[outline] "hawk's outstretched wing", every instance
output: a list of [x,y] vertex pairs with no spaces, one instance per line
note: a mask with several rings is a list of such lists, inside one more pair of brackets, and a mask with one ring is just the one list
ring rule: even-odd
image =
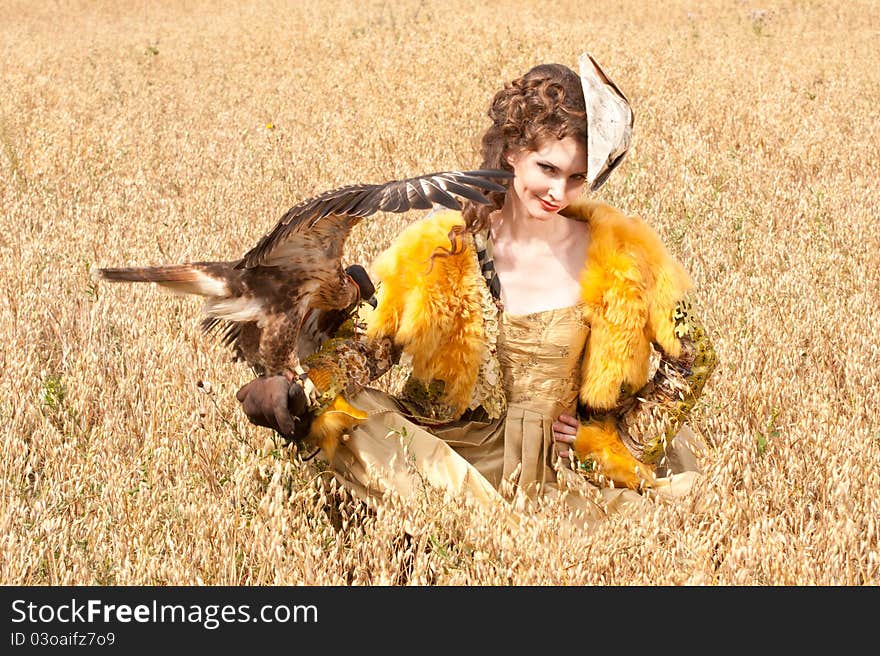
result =
[[[262,238],[242,259],[236,268],[252,268],[262,265],[276,265],[298,252],[300,258],[308,259],[310,250],[323,251],[324,257],[336,258],[341,256],[343,244],[352,227],[363,218],[380,211],[400,213],[415,209],[430,209],[435,203],[457,211],[461,206],[455,196],[460,196],[477,203],[488,204],[488,198],[478,190],[504,192],[506,188],[491,180],[512,178],[512,173],[500,169],[441,172],[379,184],[362,184],[346,186],[326,192],[298,204],[286,212],[271,231]],[[312,232],[311,239],[300,237]]]

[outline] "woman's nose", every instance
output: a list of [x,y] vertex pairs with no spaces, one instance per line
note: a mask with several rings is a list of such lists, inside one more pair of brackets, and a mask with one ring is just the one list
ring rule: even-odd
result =
[[563,193],[563,186],[562,182],[558,179],[554,179],[550,184],[548,191],[550,198],[554,200],[561,200]]

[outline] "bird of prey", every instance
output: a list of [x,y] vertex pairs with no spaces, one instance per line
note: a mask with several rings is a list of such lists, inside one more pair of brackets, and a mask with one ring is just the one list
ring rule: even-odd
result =
[[331,335],[359,302],[371,298],[373,289],[365,270],[358,265],[342,268],[343,247],[351,230],[361,219],[380,211],[398,213],[440,205],[452,209],[462,209],[457,196],[481,204],[490,203],[484,193],[506,189],[492,179],[509,179],[512,174],[501,169],[441,172],[377,184],[359,184],[341,187],[313,197],[293,206],[259,242],[239,260],[121,268],[99,268],[93,271],[96,277],[111,282],[153,282],[180,294],[192,294],[204,297],[202,330],[219,335],[224,343],[234,349],[236,357],[247,362],[257,375],[285,375],[292,379],[301,372],[300,361],[315,351],[324,337]]

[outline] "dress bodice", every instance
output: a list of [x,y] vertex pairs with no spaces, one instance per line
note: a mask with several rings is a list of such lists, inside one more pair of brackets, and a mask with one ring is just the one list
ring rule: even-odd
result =
[[561,412],[574,411],[578,392],[579,366],[590,328],[582,316],[580,304],[524,315],[513,315],[506,312],[501,313],[498,346],[498,355],[509,404],[522,405],[535,412],[555,418]]

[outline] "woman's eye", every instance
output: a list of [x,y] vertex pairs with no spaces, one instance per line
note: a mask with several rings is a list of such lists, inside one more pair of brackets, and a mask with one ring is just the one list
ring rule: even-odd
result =
[[538,166],[543,170],[549,172],[551,172],[555,170],[555,169],[556,168],[551,165],[543,163],[538,163]]
[[586,176],[582,174],[578,174],[571,176],[573,180],[579,183],[587,181],[586,180]]

